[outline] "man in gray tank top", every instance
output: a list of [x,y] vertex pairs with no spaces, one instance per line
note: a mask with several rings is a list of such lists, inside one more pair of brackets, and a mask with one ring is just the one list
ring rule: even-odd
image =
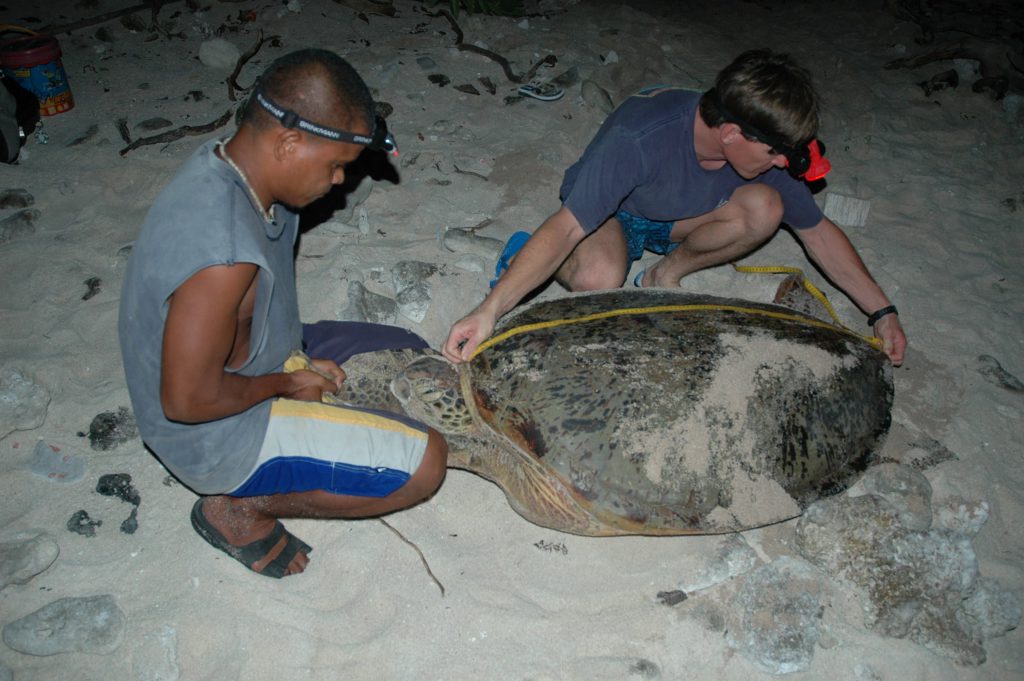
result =
[[[448,448],[438,432],[403,416],[323,405],[322,393],[337,390],[345,376],[335,359],[314,359],[316,370],[284,370],[290,352],[303,348],[303,328],[299,321],[293,257],[299,210],[344,181],[345,167],[367,147],[388,152],[395,145],[382,120],[374,118],[372,100],[364,82],[346,61],[326,50],[304,50],[283,56],[266,69],[246,106],[238,130],[229,141],[205,143],[187,162],[152,206],[134,247],[126,273],[119,315],[119,337],[129,392],[144,441],[176,477],[201,496],[192,509],[191,522],[202,538],[258,573],[276,578],[304,571],[312,548],[283,529],[279,517],[350,518],[377,515],[410,506],[432,495],[443,479]],[[338,325],[342,345],[366,347],[366,328]],[[373,332],[384,345],[401,346],[403,331]]]

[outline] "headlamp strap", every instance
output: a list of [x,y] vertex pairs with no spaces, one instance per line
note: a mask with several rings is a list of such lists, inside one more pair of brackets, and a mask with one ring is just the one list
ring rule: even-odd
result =
[[375,118],[374,131],[370,137],[314,123],[302,117],[293,111],[282,108],[267,97],[258,89],[255,93],[256,100],[271,116],[280,121],[283,127],[290,129],[299,129],[309,133],[335,141],[354,143],[366,146],[371,149],[383,151],[398,155],[397,145],[392,135],[387,130],[385,121],[379,116]]

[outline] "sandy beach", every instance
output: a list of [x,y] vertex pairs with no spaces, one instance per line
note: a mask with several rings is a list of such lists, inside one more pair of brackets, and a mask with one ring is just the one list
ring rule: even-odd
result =
[[[565,96],[550,102],[520,96],[497,61],[456,47],[456,31],[431,2],[354,0],[210,0],[165,3],[155,16],[147,9],[56,35],[75,108],[44,119],[16,165],[0,165],[0,190],[25,189],[33,202],[0,208],[0,628],[61,599],[110,595],[124,621],[103,640],[45,656],[0,643],[0,680],[402,679],[556,681],[792,678],[837,681],[1007,681],[1024,678],[1024,633],[1016,626],[1024,593],[1024,168],[1024,111],[1017,73],[1003,99],[972,91],[980,62],[952,58],[911,68],[884,67],[962,37],[946,29],[922,46],[920,26],[877,3],[542,0],[526,18],[459,12],[463,40],[505,57],[515,75],[553,54],[535,77],[564,83]],[[237,108],[246,88],[273,58],[303,46],[333,49],[355,65],[384,109],[401,152],[387,167],[372,166],[305,214],[296,265],[302,320],[367,318],[367,297],[378,320],[411,329],[439,348],[452,324],[483,299],[495,267],[485,240],[477,250],[446,248],[445,232],[461,228],[502,242],[517,230],[532,231],[559,206],[558,184],[606,116],[608,108],[646,85],[667,84],[703,90],[738,52],[759,46],[787,52],[811,69],[825,102],[822,131],[834,169],[816,199],[847,233],[873,274],[897,306],[910,343],[905,363],[894,371],[893,422],[878,459],[925,478],[931,525],[899,535],[921,538],[920,575],[904,567],[899,588],[947,580],[949,584],[907,602],[944,601],[931,625],[915,619],[900,637],[871,619],[879,591],[811,563],[795,520],[729,536],[589,538],[544,529],[517,516],[497,485],[452,469],[434,499],[381,521],[288,521],[288,528],[316,548],[306,573],[278,581],[260,578],[200,540],[188,522],[196,495],[169,475],[117,411],[130,406],[117,339],[117,308],[127,255],[153,199],[199,143],[232,134],[233,120],[207,133],[149,145],[137,139],[215,122]],[[0,24],[60,28],[130,6],[131,0],[54,0],[45,6],[0,1]],[[866,333],[865,316],[812,266],[793,235],[785,231],[737,264],[795,266],[828,295],[845,324]],[[769,302],[781,278],[719,267],[684,278],[683,290]],[[392,271],[403,260],[428,264],[430,300],[403,305]],[[957,72],[957,87],[923,87],[936,73]],[[103,495],[96,483],[109,474],[127,474],[123,485]],[[35,568],[11,567],[33,539]],[[952,555],[963,561],[963,570],[937,577]],[[233,75],[231,66],[262,39],[259,50]],[[100,434],[95,418],[103,413],[116,428]],[[69,634],[51,621],[44,640]],[[978,646],[964,654],[962,631]],[[554,284],[540,298],[566,295]]]

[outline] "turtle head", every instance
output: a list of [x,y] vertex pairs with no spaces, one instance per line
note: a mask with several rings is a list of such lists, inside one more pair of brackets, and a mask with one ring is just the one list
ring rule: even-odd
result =
[[456,367],[443,357],[425,356],[412,362],[391,381],[391,390],[402,405],[406,413],[445,434],[466,434],[473,430],[472,416],[467,408],[461,392],[460,379]]

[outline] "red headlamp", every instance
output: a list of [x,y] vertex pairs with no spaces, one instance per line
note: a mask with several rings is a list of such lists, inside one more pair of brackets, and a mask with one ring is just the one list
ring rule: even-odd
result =
[[831,171],[831,163],[824,157],[825,151],[824,144],[813,138],[803,149],[785,149],[779,150],[786,156],[786,167],[794,177],[810,182],[822,179]]

